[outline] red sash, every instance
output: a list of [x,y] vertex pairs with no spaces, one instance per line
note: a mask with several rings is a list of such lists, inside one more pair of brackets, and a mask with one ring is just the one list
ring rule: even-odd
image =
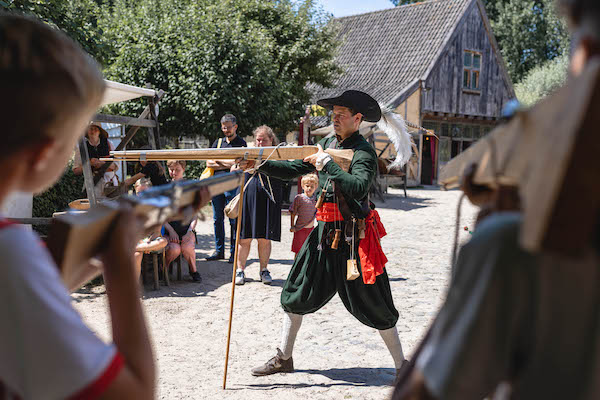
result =
[[377,276],[381,275],[388,260],[383,251],[379,240],[387,234],[377,211],[371,210],[365,221],[366,225],[365,238],[360,241],[358,252],[359,254],[364,284],[374,284]]
[[321,208],[317,209],[317,213],[316,217],[317,221],[330,222],[339,221],[343,221],[343,217],[336,203],[323,203]]

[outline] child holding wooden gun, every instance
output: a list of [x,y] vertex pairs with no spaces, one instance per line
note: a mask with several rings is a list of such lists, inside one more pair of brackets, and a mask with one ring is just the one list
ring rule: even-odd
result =
[[294,236],[291,250],[296,254],[299,252],[306,239],[313,230],[316,213],[315,202],[314,194],[318,185],[318,177],[313,173],[302,176],[301,183],[303,193],[296,195],[293,202],[290,206],[291,220],[291,225],[290,232],[294,232]]
[[[30,230],[0,218],[0,280],[7,283],[0,292],[0,397],[34,399],[87,398],[118,399],[129,398],[150,399],[154,397],[155,375],[154,357],[139,297],[138,281],[134,273],[134,250],[141,226],[130,210],[123,210],[101,252],[112,327],[113,343],[105,343],[88,328],[71,304],[71,298],[61,279],[57,266],[37,236]],[[0,15],[0,86],[4,92],[0,100],[3,149],[0,156],[3,177],[0,181],[0,203],[14,192],[39,192],[49,187],[59,178],[73,153],[73,149],[100,104],[105,88],[104,80],[95,62],[64,34],[36,20],[4,13]]]

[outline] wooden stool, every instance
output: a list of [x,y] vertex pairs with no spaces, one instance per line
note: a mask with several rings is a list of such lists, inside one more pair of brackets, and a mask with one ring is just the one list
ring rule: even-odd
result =
[[[162,263],[163,275],[165,283],[168,287],[170,285],[168,273],[166,266],[165,257],[165,249],[168,243],[167,239],[160,237],[156,239],[149,242],[140,242],[136,247],[136,251],[141,252],[152,255],[154,285],[154,290],[158,290],[160,286],[159,287],[158,255],[162,253]],[[145,274],[145,269],[142,269],[142,273]]]
[[184,260],[183,256],[184,255],[180,254],[177,259],[174,260],[172,264],[173,266],[176,262],[177,266],[177,280],[181,281],[182,279],[182,267]]

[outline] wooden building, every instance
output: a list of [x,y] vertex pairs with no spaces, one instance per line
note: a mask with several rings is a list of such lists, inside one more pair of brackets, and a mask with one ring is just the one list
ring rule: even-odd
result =
[[[312,87],[315,99],[337,95],[347,89],[362,90],[370,94],[382,104],[401,114],[408,121],[435,132],[439,139],[425,135],[416,136],[420,153],[417,176],[411,177],[419,184],[435,184],[439,168],[491,130],[499,121],[504,104],[516,96],[481,0],[431,0],[380,11],[334,19],[339,26],[339,37],[342,43],[335,61],[345,70],[335,83],[335,88]],[[322,126],[328,123],[321,118],[313,121]]]

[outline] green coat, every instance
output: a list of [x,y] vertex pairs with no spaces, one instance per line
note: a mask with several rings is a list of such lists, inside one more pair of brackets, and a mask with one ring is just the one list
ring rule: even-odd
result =
[[[328,162],[319,174],[319,187],[317,193],[317,198],[323,189],[328,177],[338,186],[350,209],[355,216],[360,214],[361,204],[367,197],[371,186],[376,176],[377,168],[377,158],[374,148],[356,131],[352,136],[338,144],[338,149],[349,149],[354,150],[354,155],[348,172],[343,171],[339,165],[332,161]],[[260,168],[261,172],[282,179],[289,180],[315,171],[315,167],[311,164],[298,160],[296,161],[268,161]],[[327,138],[320,143],[324,149],[328,148],[334,138]],[[333,193],[328,193],[324,202],[333,202]]]
[[[324,236],[345,222],[327,223],[321,221],[312,232],[297,255],[281,294],[281,305],[286,312],[303,315],[314,312],[322,307],[337,293],[350,313],[365,325],[381,330],[394,327],[398,318],[398,313],[394,306],[388,277],[386,272],[378,276],[375,283],[371,285],[364,284],[362,276],[350,282],[346,278],[347,261],[353,254],[361,271],[356,242],[353,253],[350,245],[342,239],[336,251],[325,244]],[[338,149],[354,149],[353,158],[348,172],[344,172],[341,167],[332,160],[328,162],[319,174],[318,196],[323,189],[329,177],[340,190],[353,214],[361,218],[361,203],[367,198],[369,190],[376,175],[377,161],[375,149],[356,131],[352,136],[338,144]],[[316,169],[312,164],[298,161],[268,161],[259,170],[271,176],[283,179],[292,179],[312,172]],[[333,202],[333,194],[330,188],[326,193],[325,202]],[[326,150],[334,139],[330,138],[321,143]]]

